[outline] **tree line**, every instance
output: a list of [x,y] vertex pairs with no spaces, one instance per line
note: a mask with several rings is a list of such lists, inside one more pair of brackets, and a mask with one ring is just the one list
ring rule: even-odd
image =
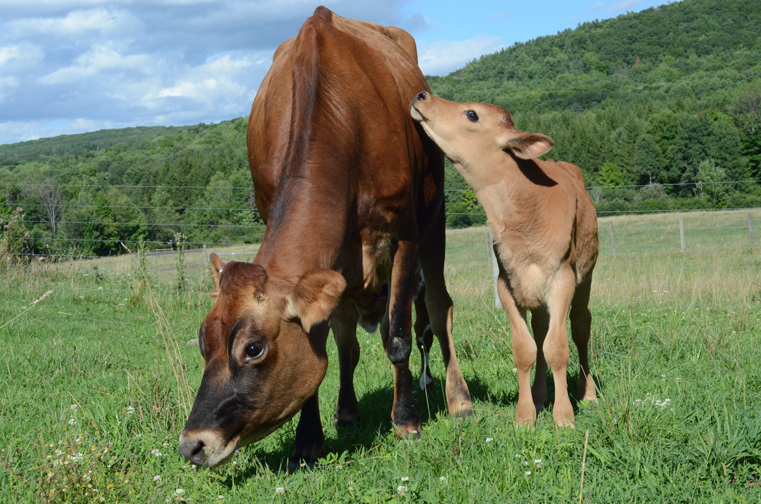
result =
[[[608,20],[585,23],[573,30],[519,44],[474,61],[446,77],[427,77],[435,94],[457,101],[485,101],[509,108],[518,129],[544,133],[556,141],[549,157],[574,163],[582,169],[598,213],[707,208],[735,208],[761,206],[761,42],[761,3],[756,0],[686,0]],[[149,248],[165,248],[182,236],[186,246],[258,242],[264,226],[255,207],[245,145],[246,117],[215,124],[165,128],[132,128],[94,132],[0,146],[0,255],[27,258],[26,254],[118,255],[141,241]],[[486,222],[474,194],[450,164],[446,167],[448,226],[461,227]]]

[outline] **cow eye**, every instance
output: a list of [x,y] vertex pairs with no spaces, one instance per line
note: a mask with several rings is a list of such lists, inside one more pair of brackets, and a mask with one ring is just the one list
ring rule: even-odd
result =
[[465,112],[468,119],[469,120],[474,123],[478,122],[478,116],[476,112],[472,110],[469,110]]
[[245,350],[247,361],[252,361],[260,359],[264,355],[265,347],[262,343],[258,342],[251,342],[246,345]]

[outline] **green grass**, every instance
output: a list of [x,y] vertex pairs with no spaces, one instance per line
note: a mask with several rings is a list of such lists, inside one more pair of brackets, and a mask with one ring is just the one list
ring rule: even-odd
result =
[[[2,347],[0,374],[0,502],[323,502],[579,502],[583,476],[582,502],[758,502],[761,497],[761,345],[757,344],[761,328],[761,254],[746,249],[747,239],[724,237],[722,243],[737,250],[689,247],[685,255],[677,251],[624,251],[623,239],[616,257],[603,248],[593,284],[592,368],[600,389],[600,406],[577,405],[576,430],[556,430],[550,408],[539,416],[535,431],[514,429],[514,412],[517,390],[506,315],[494,307],[485,228],[449,232],[446,274],[455,303],[455,338],[462,369],[474,398],[476,413],[466,420],[448,418],[442,388],[443,367],[438,351],[431,352],[436,388],[430,395],[416,392],[424,427],[420,442],[395,440],[390,419],[392,373],[377,334],[358,333],[363,352],[355,379],[362,417],[360,428],[337,431],[330,422],[338,389],[334,345],[329,344],[330,368],[320,391],[320,404],[327,441],[325,457],[317,467],[290,474],[285,471],[295,432],[294,420],[263,441],[239,451],[230,464],[218,470],[195,469],[178,456],[175,445],[201,377],[203,362],[197,348],[188,346],[213,300],[204,294],[211,286],[204,269],[190,270],[190,289],[180,293],[173,291],[174,279],[166,270],[150,274],[152,287],[136,294],[131,262],[79,262],[57,267],[42,265],[6,272],[0,279],[0,340]],[[616,228],[645,229],[637,242],[643,243],[677,218],[671,216],[614,219]],[[724,221],[719,214],[686,214],[685,227],[725,227],[736,221],[747,223],[746,213],[727,213]],[[37,304],[31,304],[51,288],[54,293]],[[571,379],[578,369],[572,350]],[[601,220],[601,234],[608,230],[608,220]],[[415,352],[412,364],[417,371],[420,360]]]

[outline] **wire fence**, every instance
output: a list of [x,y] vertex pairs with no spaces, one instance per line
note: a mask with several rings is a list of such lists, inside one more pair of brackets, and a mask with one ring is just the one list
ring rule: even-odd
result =
[[[84,259],[127,253],[142,243],[150,248],[166,248],[175,232],[189,235],[182,245],[190,249],[231,246],[236,243],[254,243],[260,239],[265,229],[253,204],[253,190],[251,186],[124,185],[94,184],[59,184],[54,187],[61,189],[97,191],[105,189],[132,191],[161,189],[183,191],[238,191],[241,201],[224,201],[230,205],[202,204],[188,198],[189,205],[136,203],[110,202],[106,205],[80,202],[60,202],[51,210],[51,203],[27,197],[25,201],[21,194],[26,190],[53,187],[48,183],[8,184],[4,205],[9,209],[21,204],[25,210],[35,210],[31,216],[16,220],[18,224],[41,231],[36,236],[4,234],[0,231],[0,239],[10,243],[35,241],[36,247],[11,247],[11,251],[0,249],[0,256],[52,261],[77,258]],[[753,215],[758,213],[756,209],[722,208],[721,213],[740,209],[748,215],[712,226],[691,222],[690,214],[707,210],[658,207],[651,205],[647,209],[629,208],[611,209],[601,205],[597,212],[600,219],[601,253],[616,256],[625,252],[666,251],[755,249]],[[690,188],[697,193],[708,185],[702,182],[680,182],[682,183],[586,187],[593,199],[608,200],[637,191],[652,191],[655,186],[660,191]],[[484,224],[487,218],[477,203],[471,209],[456,204],[448,206],[447,219],[455,227]],[[674,214],[670,226],[661,221],[651,228],[639,228],[623,223],[605,221],[605,217],[643,214],[660,215]],[[761,180],[715,181],[714,187],[747,187],[761,184]],[[444,190],[448,199],[475,196],[469,188]],[[113,212],[111,218],[96,219],[98,211],[105,210]],[[109,228],[110,232],[83,232],[93,228]],[[70,210],[91,210],[87,218]],[[756,215],[755,222],[761,222],[761,215]]]

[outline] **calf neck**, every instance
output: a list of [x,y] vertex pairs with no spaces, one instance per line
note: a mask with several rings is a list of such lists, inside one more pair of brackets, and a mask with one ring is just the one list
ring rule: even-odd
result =
[[[474,103],[455,103],[420,92],[412,103],[411,114],[438,145],[473,189],[487,216],[499,264],[498,295],[510,321],[515,365],[518,373],[519,390],[517,424],[532,424],[547,399],[547,363],[552,369],[556,393],[552,416],[559,426],[573,426],[574,414],[567,392],[566,373],[569,358],[566,319],[570,310],[572,336],[579,353],[580,372],[577,384],[579,399],[597,401],[594,382],[590,374],[587,348],[590,336],[591,315],[588,308],[592,274],[599,250],[595,209],[585,188],[580,168],[567,163],[536,159],[553,148],[553,140],[542,134],[516,131],[508,110],[493,105]],[[534,384],[530,385],[530,372],[536,362],[537,368]],[[534,338],[530,334],[527,314],[530,310]]]

